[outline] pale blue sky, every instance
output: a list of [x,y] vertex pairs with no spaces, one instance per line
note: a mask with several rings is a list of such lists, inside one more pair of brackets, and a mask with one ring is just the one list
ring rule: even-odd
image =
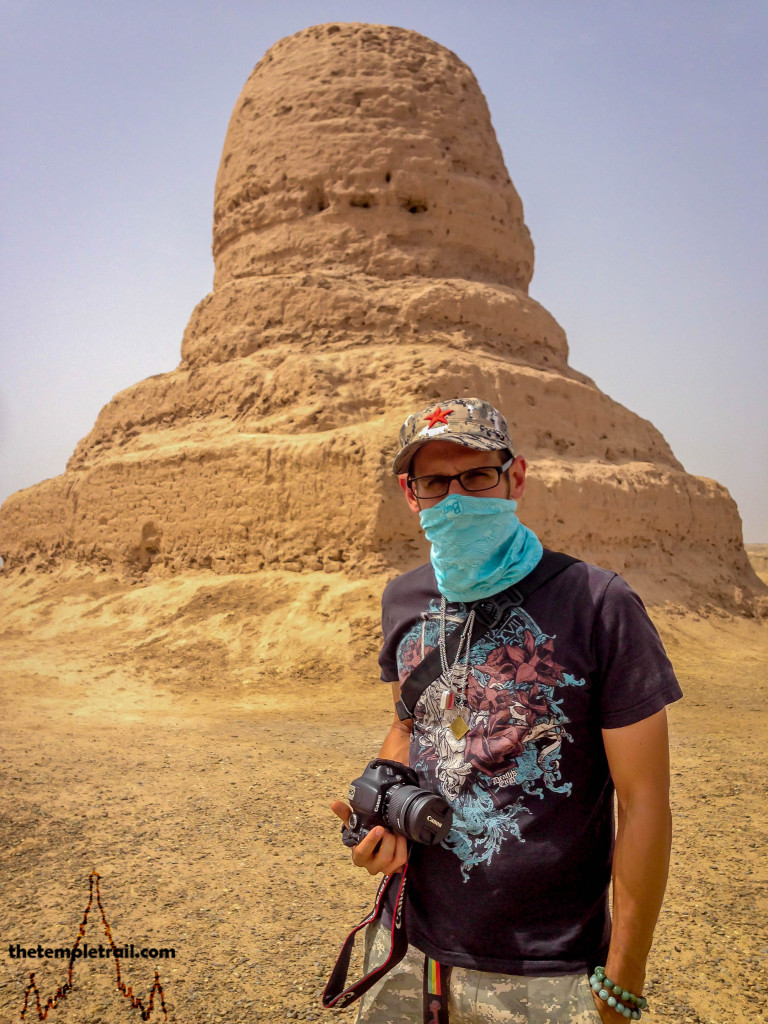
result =
[[2,10],[2,248],[0,270],[0,497],[63,471],[67,459],[111,395],[149,375],[173,369],[179,361],[182,331],[194,306],[212,287],[210,244],[214,182],[229,114],[254,64],[277,39],[320,21],[369,21],[413,28],[451,48],[473,69],[489,102],[492,119],[537,249],[532,291],[568,332],[572,366],[592,376],[606,393],[656,424],[688,471],[722,481],[739,504],[747,541],[768,541],[768,160],[768,6],[760,0],[421,0],[358,0],[258,2],[198,0],[4,0]]

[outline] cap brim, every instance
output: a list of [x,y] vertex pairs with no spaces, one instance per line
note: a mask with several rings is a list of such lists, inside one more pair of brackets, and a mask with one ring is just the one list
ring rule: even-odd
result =
[[509,449],[509,445],[505,441],[494,444],[489,443],[488,439],[481,439],[472,435],[446,434],[435,436],[415,439],[401,449],[393,462],[393,473],[398,476],[407,472],[411,461],[416,451],[428,443],[435,441],[446,441],[471,449],[483,451],[493,451]]

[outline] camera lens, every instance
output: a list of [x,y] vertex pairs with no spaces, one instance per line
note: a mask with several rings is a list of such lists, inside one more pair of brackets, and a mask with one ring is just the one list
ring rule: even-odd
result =
[[401,785],[390,788],[383,816],[392,830],[403,834],[414,841],[428,845],[438,844],[450,830],[452,820],[452,810],[446,801],[437,794],[426,792],[417,786]]

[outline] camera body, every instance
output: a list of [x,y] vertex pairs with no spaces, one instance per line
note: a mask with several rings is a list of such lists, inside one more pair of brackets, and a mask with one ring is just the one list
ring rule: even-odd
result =
[[420,789],[417,775],[412,769],[398,762],[385,759],[375,759],[368,764],[360,777],[350,784],[348,796],[352,809],[348,825],[343,834],[343,843],[349,847],[356,846],[375,826],[380,825],[411,840],[427,845],[438,844],[447,834],[452,824],[452,809],[440,795]]

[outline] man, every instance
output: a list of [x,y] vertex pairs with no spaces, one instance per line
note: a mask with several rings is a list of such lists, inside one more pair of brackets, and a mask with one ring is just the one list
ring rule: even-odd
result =
[[[383,595],[382,679],[391,683],[397,705],[403,682],[433,647],[441,649],[442,673],[424,689],[409,719],[396,716],[378,756],[411,765],[425,789],[439,792],[453,808],[453,827],[438,846],[408,845],[405,838],[376,826],[353,850],[352,861],[372,874],[400,872],[408,857],[406,911],[409,954],[362,999],[359,1020],[379,1024],[422,1019],[422,982],[436,964],[451,968],[445,1007],[453,1024],[465,1021],[534,1021],[544,1024],[609,1023],[640,1015],[646,962],[666,883],[671,837],[666,706],[682,695],[658,636],[635,592],[616,574],[574,560],[563,566],[517,518],[515,509],[525,490],[526,462],[514,450],[505,418],[489,403],[472,398],[444,400],[408,417],[400,433],[400,449],[393,465],[410,509],[418,515],[431,547],[431,562],[390,582]],[[475,602],[533,582],[548,566],[550,574],[484,636],[476,626]],[[370,925],[367,940],[368,966],[385,958],[389,934],[379,925]],[[445,657],[446,637],[460,629],[461,644],[452,662]],[[337,801],[333,809],[346,824],[351,809]],[[613,790],[618,797],[618,822],[614,847]],[[424,996],[424,1020],[439,1004]],[[612,922],[607,905],[611,874],[613,881]]]

